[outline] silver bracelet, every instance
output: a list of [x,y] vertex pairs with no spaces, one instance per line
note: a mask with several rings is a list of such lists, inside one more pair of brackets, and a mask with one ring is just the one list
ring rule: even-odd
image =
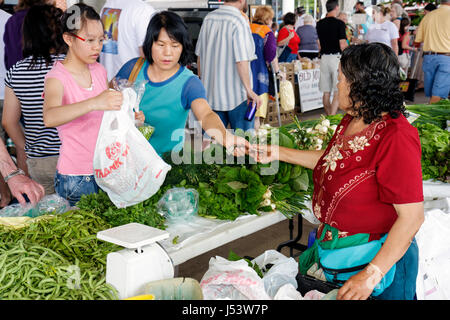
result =
[[5,183],[7,183],[9,179],[10,179],[15,176],[20,175],[25,175],[25,172],[21,169],[19,168],[15,170],[10,173],[5,177],[4,178]]

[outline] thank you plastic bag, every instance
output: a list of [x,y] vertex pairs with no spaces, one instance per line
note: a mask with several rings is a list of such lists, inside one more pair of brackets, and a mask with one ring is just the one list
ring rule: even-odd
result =
[[243,259],[236,261],[230,261],[219,256],[211,258],[209,262],[209,268],[202,278],[200,284],[202,288],[203,294],[205,300],[269,300],[270,298],[265,291],[263,281],[253,269],[249,267],[247,262]]
[[171,167],[162,160],[153,148],[135,126],[134,121],[133,108],[137,98],[136,92],[131,88],[123,89],[123,103],[120,111],[105,111],[103,117],[96,145],[93,163],[96,183],[106,192],[113,203],[119,208],[127,207],[141,202],[149,198],[158,191]]

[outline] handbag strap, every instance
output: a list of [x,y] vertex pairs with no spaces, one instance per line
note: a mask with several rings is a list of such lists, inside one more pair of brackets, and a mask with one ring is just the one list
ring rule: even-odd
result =
[[145,58],[141,57],[139,57],[134,66],[129,76],[128,81],[130,83],[134,83],[145,61]]

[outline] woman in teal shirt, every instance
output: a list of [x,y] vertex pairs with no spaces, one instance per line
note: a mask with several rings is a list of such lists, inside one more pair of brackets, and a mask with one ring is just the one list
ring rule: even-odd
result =
[[[192,46],[185,23],[176,13],[165,11],[155,14],[148,25],[147,32],[143,47],[145,61],[136,78],[136,82],[146,81],[144,94],[140,103],[140,110],[145,114],[145,121],[156,129],[149,141],[159,155],[169,151],[178,151],[183,148],[184,142],[186,120],[190,109],[201,123],[206,133],[228,149],[239,145],[236,155],[244,155],[244,148],[248,150],[248,144],[245,139],[230,134],[225,128],[219,117],[210,107],[206,99],[206,94],[203,85],[198,77],[185,67],[192,59]],[[126,63],[118,72],[116,79],[128,79],[138,59],[138,57]]]

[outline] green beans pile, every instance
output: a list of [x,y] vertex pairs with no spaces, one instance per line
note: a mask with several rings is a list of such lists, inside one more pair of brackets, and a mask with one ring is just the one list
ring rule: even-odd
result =
[[106,255],[111,252],[119,250],[120,247],[96,239],[96,232],[112,227],[94,213],[84,210],[77,210],[58,215],[53,218],[36,221],[28,226],[17,230],[13,230],[0,226],[0,299],[74,299],[78,300],[91,299],[118,299],[115,289],[105,283]]
[[82,274],[78,266],[74,265],[53,250],[34,244],[29,244],[20,239],[12,248],[5,250],[0,250],[0,299],[12,299],[16,300],[27,299],[39,300],[48,299],[72,299],[77,300],[112,299],[116,299],[116,294],[114,289],[105,283],[105,278],[97,272],[91,270],[87,270]]

